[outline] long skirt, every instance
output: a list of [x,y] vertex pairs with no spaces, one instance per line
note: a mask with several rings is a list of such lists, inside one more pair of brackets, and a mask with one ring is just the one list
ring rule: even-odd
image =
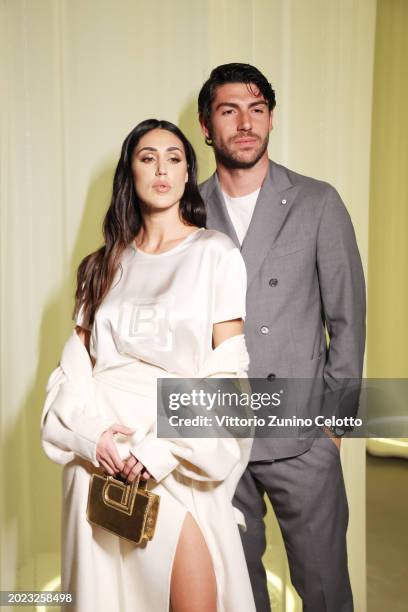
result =
[[[190,512],[200,528],[210,553],[216,577],[217,593],[217,612],[255,612],[255,606],[238,527],[236,514],[231,502],[232,493],[226,481],[201,481],[186,477],[175,469],[158,483],[151,478],[147,487],[161,497],[156,530],[152,540],[142,545],[137,545],[87,522],[86,511],[90,477],[97,469],[89,462],[78,457],[63,467],[62,489],[62,589],[75,593],[76,603],[72,609],[77,612],[168,612],[170,603],[170,586],[173,561],[186,513]],[[156,378],[161,375],[153,366],[139,362],[126,367],[103,371],[94,375],[95,405],[101,415],[114,417],[119,423],[140,431],[156,416]],[[124,460],[128,455],[128,446],[115,438],[120,455]]]

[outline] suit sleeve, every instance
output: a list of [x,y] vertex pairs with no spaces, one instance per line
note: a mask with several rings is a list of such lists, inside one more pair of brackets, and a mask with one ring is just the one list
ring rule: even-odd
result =
[[[340,395],[351,385],[355,391],[361,381],[365,343],[365,324],[366,306],[364,273],[352,223],[347,210],[336,190],[329,186],[326,201],[319,226],[317,246],[317,264],[324,316],[329,337],[329,350],[324,372],[324,378],[328,390],[336,391],[336,407],[338,408]],[[334,404],[330,407],[329,412],[334,414]]]

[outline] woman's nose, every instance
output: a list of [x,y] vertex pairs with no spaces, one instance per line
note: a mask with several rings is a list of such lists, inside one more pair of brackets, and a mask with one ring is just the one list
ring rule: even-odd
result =
[[167,174],[167,169],[165,163],[162,161],[158,161],[156,168],[156,175],[160,176],[161,175]]

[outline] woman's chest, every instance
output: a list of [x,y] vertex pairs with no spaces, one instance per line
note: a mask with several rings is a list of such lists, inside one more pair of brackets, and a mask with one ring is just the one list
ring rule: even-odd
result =
[[197,258],[190,260],[184,258],[178,261],[155,262],[133,261],[131,265],[124,265],[122,271],[115,279],[111,289],[96,313],[92,343],[95,353],[105,353],[108,346],[110,354],[114,347],[119,354],[136,357],[150,361],[168,369],[178,354],[188,360],[201,353],[208,344],[211,348],[212,326],[212,316],[214,300],[213,273],[210,262]]

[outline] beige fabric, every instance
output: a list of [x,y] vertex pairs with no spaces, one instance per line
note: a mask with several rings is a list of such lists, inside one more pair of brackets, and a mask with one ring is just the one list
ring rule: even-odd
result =
[[[245,317],[246,289],[246,267],[240,251],[229,237],[218,231],[199,228],[173,248],[162,253],[145,253],[131,244],[125,249],[111,288],[95,314],[90,341],[90,352],[96,361],[94,368],[95,373],[131,363],[136,358],[157,366],[165,371],[187,377],[195,377],[211,353],[212,345],[213,323]],[[77,319],[77,325],[86,326],[81,314]]]
[[[63,477],[62,554],[62,588],[77,593],[76,611],[83,612],[93,609],[109,612],[168,612],[171,569],[180,531],[186,512],[191,512],[200,526],[211,554],[216,574],[219,612],[243,609],[256,612],[239,534],[236,515],[231,503],[232,494],[248,460],[252,439],[182,439],[164,440],[156,438],[158,452],[164,457],[165,472],[161,473],[158,483],[153,482],[151,489],[162,497],[157,531],[153,540],[143,547],[136,547],[88,523],[86,519],[86,504],[90,477],[93,467],[98,465],[95,455],[95,447],[100,433],[116,421],[136,429],[150,431],[156,415],[156,378],[163,376],[163,371],[155,366],[136,361],[112,382],[112,376],[101,371],[93,377],[88,354],[74,331],[65,346],[60,366],[51,375],[41,421],[43,449],[52,460],[64,465]],[[245,376],[245,370],[232,369],[230,363],[242,365],[247,357],[243,334],[225,341],[217,347],[203,369],[213,375]],[[131,437],[129,443],[122,444],[120,454],[125,459],[133,448],[140,455]],[[146,393],[134,392],[144,386]],[[149,470],[149,454],[145,464]]]

